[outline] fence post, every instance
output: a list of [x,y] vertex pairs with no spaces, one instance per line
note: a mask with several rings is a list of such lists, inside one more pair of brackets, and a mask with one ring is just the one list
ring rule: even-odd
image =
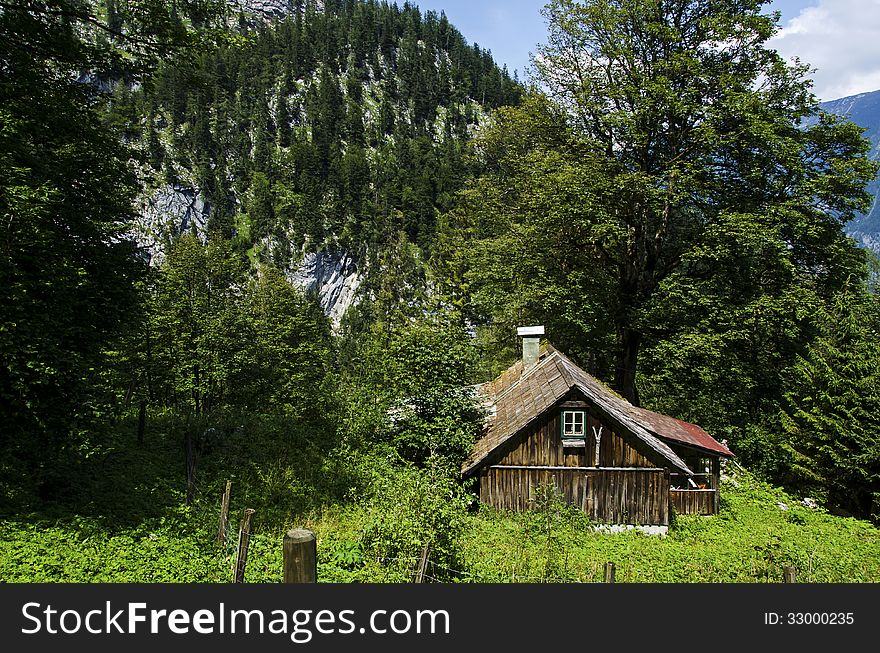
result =
[[615,583],[615,576],[616,568],[615,563],[611,562],[607,562],[604,569],[605,575],[604,583]]
[[255,512],[252,508],[245,511],[245,516],[242,522],[239,536],[238,549],[234,574],[234,583],[243,583],[244,581],[249,543],[252,518]]
[[783,569],[783,583],[796,583],[796,567],[786,566]]
[[290,531],[285,535],[283,543],[283,583],[305,584],[317,583],[317,554],[316,537],[313,531],[302,529],[295,529]]
[[424,548],[422,552],[416,576],[415,583],[420,584],[424,583],[424,580],[427,570],[430,552],[430,544],[424,546]]
[[218,541],[221,545],[225,544],[226,538],[226,533],[228,526],[228,517],[230,502],[232,480],[227,480],[222,500],[219,522],[218,537]]

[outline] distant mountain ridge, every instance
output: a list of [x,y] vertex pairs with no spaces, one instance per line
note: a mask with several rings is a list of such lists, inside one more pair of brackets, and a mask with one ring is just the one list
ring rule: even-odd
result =
[[[871,158],[875,160],[880,159],[880,90],[847,97],[827,102],[820,105],[823,110],[829,113],[845,117],[866,130],[864,135],[872,143]],[[880,176],[868,185],[868,190],[874,197],[873,205],[867,214],[861,215],[846,226],[848,234],[866,247],[880,254]]]

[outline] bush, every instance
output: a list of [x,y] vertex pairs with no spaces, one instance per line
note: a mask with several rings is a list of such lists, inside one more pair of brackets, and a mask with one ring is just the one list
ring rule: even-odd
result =
[[460,567],[461,536],[467,511],[468,496],[464,494],[457,482],[440,468],[419,469],[410,464],[395,468],[388,467],[377,473],[368,494],[363,501],[362,547],[365,557],[384,567],[390,581],[407,582],[412,579],[424,548],[430,547],[431,576],[447,580],[451,578],[454,570]]

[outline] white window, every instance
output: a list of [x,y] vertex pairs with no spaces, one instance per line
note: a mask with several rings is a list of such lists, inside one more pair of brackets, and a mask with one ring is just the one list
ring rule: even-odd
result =
[[563,440],[584,440],[586,432],[586,415],[585,411],[567,410],[562,412],[562,436]]

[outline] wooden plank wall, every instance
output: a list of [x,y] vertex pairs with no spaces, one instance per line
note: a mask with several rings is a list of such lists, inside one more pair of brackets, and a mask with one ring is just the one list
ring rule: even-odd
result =
[[[560,418],[561,410],[553,410],[548,416],[538,422],[525,434],[519,438],[519,444],[496,463],[500,465],[576,467],[594,467],[595,439],[593,435],[593,427],[599,429],[603,425],[592,415],[588,415],[586,444],[585,448],[562,447]],[[602,430],[600,449],[600,467],[657,467],[631,446],[621,437],[606,426]]]
[[673,490],[669,491],[671,503],[678,514],[710,515],[717,514],[717,490]]
[[480,481],[480,498],[483,503],[499,508],[520,512],[533,508],[534,489],[538,484],[554,483],[566,501],[578,506],[596,523],[659,525],[668,525],[669,509],[669,480],[665,469],[564,469],[518,468],[493,466],[482,470]]

